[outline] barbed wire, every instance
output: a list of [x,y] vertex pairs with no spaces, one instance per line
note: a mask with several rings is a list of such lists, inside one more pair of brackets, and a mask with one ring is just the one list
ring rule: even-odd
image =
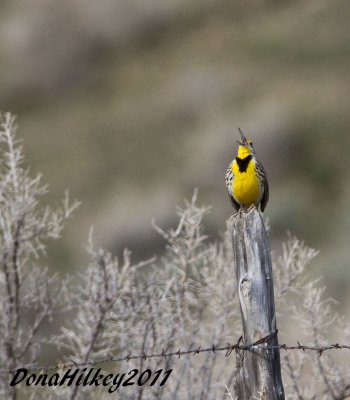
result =
[[262,350],[266,351],[273,350],[293,350],[312,351],[317,352],[321,357],[324,351],[350,349],[350,345],[338,344],[338,343],[322,346],[303,345],[298,341],[296,345],[289,345],[285,344],[271,345],[267,342],[277,335],[277,331],[276,331],[253,343],[249,344],[241,344],[242,338],[241,336],[235,345],[229,343],[225,346],[216,346],[213,344],[212,346],[203,348],[200,346],[196,348],[192,348],[187,350],[167,351],[163,350],[159,353],[147,354],[145,353],[136,355],[131,354],[121,357],[117,357],[110,354],[95,360],[91,360],[84,362],[60,362],[53,365],[39,366],[32,364],[7,370],[5,369],[0,369],[0,374],[6,374],[15,373],[18,369],[23,368],[29,371],[42,371],[63,370],[71,368],[77,368],[89,366],[94,366],[102,363],[111,362],[118,362],[136,360],[145,360],[153,358],[164,358],[177,356],[179,358],[184,355],[195,355],[206,352],[213,352],[213,353],[225,351],[225,358],[231,355],[233,351],[237,351]]

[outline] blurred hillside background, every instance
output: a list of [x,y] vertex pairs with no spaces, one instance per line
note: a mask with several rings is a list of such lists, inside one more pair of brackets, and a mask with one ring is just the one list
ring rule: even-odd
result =
[[312,273],[324,275],[330,294],[342,301],[344,310],[350,299],[349,294],[350,178],[350,137],[347,130],[350,125],[350,3],[346,0],[277,1],[269,0],[126,0],[112,1],[76,0],[72,1],[2,0],[0,4],[0,109],[17,114],[19,127],[18,136],[24,139],[25,152],[33,173],[42,172],[50,190],[47,201],[59,201],[66,187],[82,204],[67,228],[60,244],[51,245],[47,263],[65,271],[82,267],[87,262],[84,250],[90,225],[94,225],[96,242],[118,254],[127,245],[136,260],[157,253],[164,242],[149,224],[154,217],[158,225],[167,228],[176,223],[175,206],[191,196],[195,187],[199,189],[199,202],[213,206],[207,221],[208,232],[213,238],[225,230],[225,220],[233,213],[224,184],[225,171],[236,150],[239,126],[254,142],[257,153],[267,170],[270,184],[270,201],[265,214],[269,218],[273,248],[277,255],[288,230],[320,251]]

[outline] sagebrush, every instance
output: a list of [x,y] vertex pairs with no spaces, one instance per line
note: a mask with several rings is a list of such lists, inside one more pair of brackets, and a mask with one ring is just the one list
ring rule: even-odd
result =
[[[16,139],[14,116],[1,113],[0,216],[0,244],[1,248],[0,297],[0,390],[0,399],[111,399],[105,387],[61,386],[48,387],[19,385],[10,387],[9,382],[13,373],[5,373],[24,366],[43,365],[44,353],[55,348],[57,358],[51,361],[64,367],[64,362],[93,362],[101,357],[135,354],[149,354],[180,349],[187,349],[234,343],[242,333],[231,245],[227,233],[218,241],[211,241],[205,234],[203,219],[209,208],[197,206],[197,195],[176,211],[180,220],[176,228],[165,231],[153,225],[165,241],[164,255],[134,265],[127,250],[119,260],[103,249],[95,248],[91,231],[87,248],[90,263],[79,277],[51,275],[42,264],[47,241],[61,237],[64,224],[78,205],[76,201],[71,202],[67,193],[60,208],[42,207],[38,201],[47,192],[39,176],[32,178],[24,163],[21,143]],[[282,256],[274,261],[275,298],[280,334],[294,322],[308,344],[322,345],[327,343],[329,329],[338,326],[338,342],[346,342],[350,336],[350,330],[346,322],[335,313],[318,280],[306,276],[305,270],[317,252],[290,235],[283,245]],[[174,369],[165,386],[122,387],[112,394],[115,399],[235,399],[233,385],[236,372],[234,354],[226,358],[223,353],[208,352],[203,354],[102,364],[95,366],[106,370],[127,372],[133,368]],[[350,395],[349,367],[334,360],[331,353],[321,355],[301,351],[285,352],[281,354],[285,392],[288,399],[344,399]],[[62,324],[60,332],[48,334],[48,324],[54,322]]]

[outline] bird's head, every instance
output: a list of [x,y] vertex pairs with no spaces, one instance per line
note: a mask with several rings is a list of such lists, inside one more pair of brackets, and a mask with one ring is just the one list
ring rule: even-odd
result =
[[239,131],[241,136],[241,140],[237,140],[237,142],[239,145],[238,152],[237,156],[242,159],[243,159],[250,155],[255,155],[255,150],[254,152],[253,144],[252,140],[246,138],[242,132],[240,128],[238,128]]

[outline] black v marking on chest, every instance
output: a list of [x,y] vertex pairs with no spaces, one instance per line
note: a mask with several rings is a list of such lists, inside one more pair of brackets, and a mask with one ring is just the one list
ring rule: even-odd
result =
[[250,161],[251,161],[252,157],[252,155],[250,155],[242,159],[238,157],[236,157],[236,161],[239,169],[239,172],[246,172],[247,169]]

